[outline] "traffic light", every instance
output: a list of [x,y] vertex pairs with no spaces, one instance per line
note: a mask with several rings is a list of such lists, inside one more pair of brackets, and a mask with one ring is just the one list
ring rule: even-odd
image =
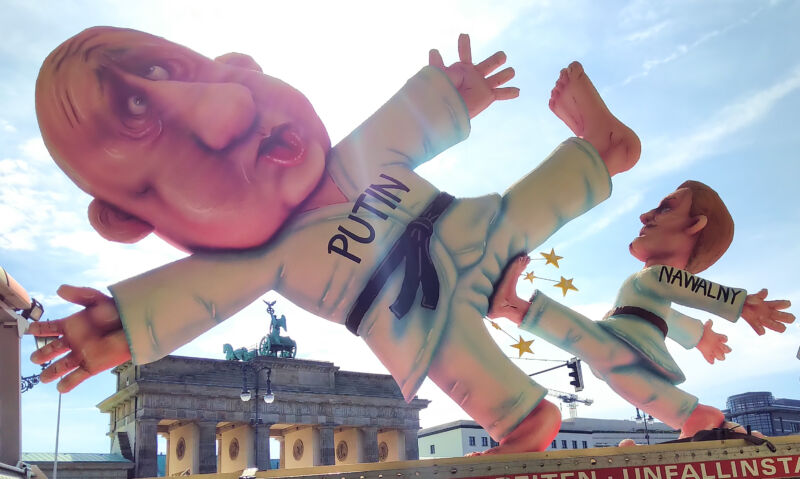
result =
[[581,361],[577,358],[572,358],[567,362],[567,366],[569,370],[569,375],[571,378],[570,385],[574,386],[576,392],[581,392],[584,388],[581,366]]

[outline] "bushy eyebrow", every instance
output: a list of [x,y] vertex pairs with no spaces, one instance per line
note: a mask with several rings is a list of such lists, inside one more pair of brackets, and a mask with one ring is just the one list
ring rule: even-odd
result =
[[98,44],[90,46],[90,47],[85,49],[83,52],[82,58],[85,63],[88,63],[89,57],[92,52],[97,49],[106,47],[107,43],[98,43]]
[[660,210],[661,209],[667,207],[668,203],[671,201],[675,200],[677,198],[674,196],[671,196],[664,198],[659,204],[656,209]]

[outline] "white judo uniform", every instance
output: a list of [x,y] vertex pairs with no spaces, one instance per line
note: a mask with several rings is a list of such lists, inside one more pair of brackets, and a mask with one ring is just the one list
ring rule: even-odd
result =
[[[135,362],[144,363],[163,357],[273,289],[311,313],[344,325],[357,297],[390,248],[440,191],[411,170],[469,135],[469,118],[460,95],[441,71],[428,66],[413,77],[391,100],[329,152],[326,170],[348,201],[296,214],[263,247],[234,252],[197,254],[111,286]],[[405,268],[401,264],[390,276],[362,318],[357,331],[397,381],[405,398],[410,401],[427,375],[497,440],[504,438],[532,411],[547,392],[511,363],[488,334],[482,320],[487,311],[494,284],[511,258],[533,250],[561,226],[608,197],[612,186],[605,165],[593,147],[580,138],[564,141],[543,163],[503,194],[455,200],[432,226],[428,252],[439,282],[436,309],[421,307],[419,292],[408,314],[399,319],[389,310],[401,290]]]

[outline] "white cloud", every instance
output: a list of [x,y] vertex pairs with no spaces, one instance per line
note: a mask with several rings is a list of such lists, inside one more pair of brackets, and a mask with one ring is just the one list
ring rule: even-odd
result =
[[647,76],[652,71],[660,66],[671,62],[683,56],[712,39],[724,34],[735,28],[745,25],[754,19],[765,7],[761,6],[746,16],[722,28],[710,31],[703,34],[693,42],[686,44],[680,44],[676,46],[672,52],[660,58],[651,59],[644,62],[640,71],[629,76],[622,82],[620,86],[624,86],[636,80]]
[[52,294],[41,292],[42,291],[30,290],[29,295],[33,298],[37,299],[42,305],[47,305],[48,309],[54,306],[59,305],[64,305],[69,303],[56,294]]
[[648,27],[642,30],[637,31],[627,35],[624,39],[625,41],[633,43],[636,42],[640,42],[651,38],[655,36],[665,28],[669,25],[670,21],[664,21]]
[[651,23],[663,17],[665,12],[657,10],[661,4],[646,0],[632,0],[619,11],[619,22],[623,25],[627,25],[644,22]]
[[32,138],[18,145],[19,157],[0,159],[0,183],[4,186],[0,192],[0,244],[3,248],[11,250],[31,250],[47,243],[50,239],[73,230],[79,221],[75,211],[76,205],[81,203],[81,194],[54,165],[40,138]]
[[637,169],[634,173],[646,176],[657,175],[684,168],[716,150],[717,146],[726,139],[763,119],[769,111],[786,97],[800,88],[800,64],[787,77],[768,87],[721,109],[708,121],[694,128],[695,133],[676,139],[667,139],[659,141],[651,147],[651,151],[663,152],[657,160],[649,162],[646,168]]
[[37,137],[30,138],[22,143],[19,148],[27,159],[40,165],[45,164],[49,164],[53,161],[41,138],[37,136]]
[[630,211],[635,210],[642,203],[643,191],[639,191],[632,193],[625,197],[624,201],[611,211],[607,211],[602,215],[594,215],[594,217],[601,216],[597,220],[582,229],[580,233],[573,236],[569,239],[555,246],[556,249],[565,249],[571,245],[584,243],[587,239],[598,234],[604,230],[620,217],[626,217]]
[[15,126],[6,120],[1,118],[0,119],[0,131],[2,131],[8,133],[13,133],[17,132],[17,130]]

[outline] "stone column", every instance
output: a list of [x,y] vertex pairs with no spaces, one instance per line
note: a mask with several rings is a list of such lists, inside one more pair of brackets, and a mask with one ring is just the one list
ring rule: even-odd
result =
[[404,429],[405,441],[405,460],[419,460],[418,435],[418,429]]
[[216,429],[217,425],[216,421],[202,421],[197,423],[198,427],[199,441],[199,448],[197,452],[199,455],[199,474],[213,473],[217,473],[216,454]]
[[134,451],[135,465],[135,477],[157,477],[157,419],[137,419],[136,426]]
[[169,476],[170,459],[171,453],[170,455],[171,447],[170,434],[168,433],[164,436],[166,439],[166,445],[165,468],[165,475]]
[[273,424],[267,423],[256,425],[254,447],[255,445],[255,454],[256,466],[260,472],[262,471],[270,469],[270,449],[269,445],[270,429]]
[[319,430],[321,461],[320,465],[334,465],[335,461],[334,426],[320,425]]
[[374,463],[378,462],[378,450],[377,431],[377,427],[366,427],[362,429],[363,433],[364,461],[366,463]]
[[286,444],[285,437],[281,435],[278,439],[280,445],[279,462],[279,468],[284,469],[286,466]]

